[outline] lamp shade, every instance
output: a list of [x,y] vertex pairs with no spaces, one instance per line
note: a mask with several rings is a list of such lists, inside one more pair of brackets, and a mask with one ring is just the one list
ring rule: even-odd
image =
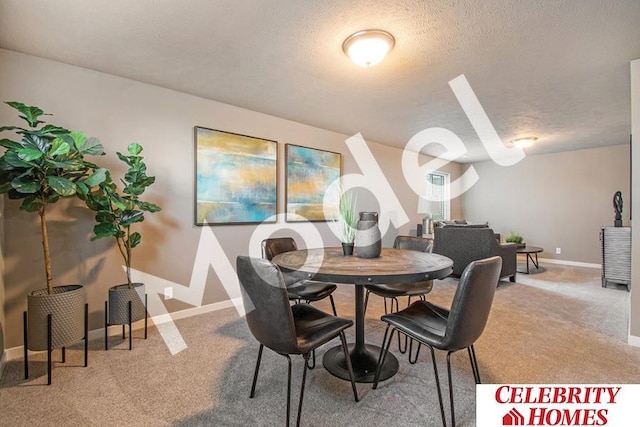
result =
[[436,213],[440,212],[440,202],[438,201],[430,200],[426,198],[421,196],[418,200],[418,204],[417,213],[423,213],[427,214]]

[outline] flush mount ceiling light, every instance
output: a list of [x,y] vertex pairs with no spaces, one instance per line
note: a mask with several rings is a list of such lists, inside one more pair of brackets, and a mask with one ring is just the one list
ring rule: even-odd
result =
[[523,137],[525,138],[520,138],[513,140],[512,139],[512,143],[515,147],[522,148],[526,148],[532,146],[537,139],[537,137]]
[[388,32],[381,30],[363,30],[353,34],[346,39],[343,44],[343,50],[351,59],[355,63],[360,66],[365,67],[372,66],[382,61],[386,55],[393,47],[395,43],[394,37]]

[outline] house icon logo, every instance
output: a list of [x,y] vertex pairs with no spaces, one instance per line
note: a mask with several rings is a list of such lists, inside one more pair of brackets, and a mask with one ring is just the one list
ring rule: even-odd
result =
[[514,426],[525,425],[525,419],[523,415],[513,407],[508,413],[503,416],[502,423],[503,426]]

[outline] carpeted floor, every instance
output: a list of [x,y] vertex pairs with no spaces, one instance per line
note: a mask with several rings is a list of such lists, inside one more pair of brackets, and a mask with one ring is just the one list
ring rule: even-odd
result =
[[[127,351],[126,343],[114,337],[115,349],[104,352],[101,341],[91,342],[88,368],[82,368],[82,346],[67,351],[67,364],[56,364],[53,373],[53,385],[47,387],[44,355],[33,355],[30,381],[22,380],[22,361],[9,362],[0,383],[0,425],[15,426],[21,425],[240,426],[261,426],[284,425],[287,363],[283,357],[265,350],[255,399],[248,398],[258,345],[233,308],[176,321],[189,347],[172,357],[155,328],[150,328],[148,340],[135,339],[133,351]],[[487,328],[475,347],[483,383],[640,383],[640,348],[627,346],[629,293],[623,288],[601,288],[599,270],[548,264],[533,275],[518,274],[517,283],[500,282]],[[398,374],[374,390],[368,384],[357,384],[362,401],[354,403],[349,383],[331,376],[322,366],[321,356],[325,350],[339,343],[335,340],[319,350],[318,366],[307,377],[302,424],[312,426],[438,426],[440,421],[430,356],[423,350],[417,365],[410,365],[394,344],[392,349],[401,362]],[[452,357],[458,426],[475,426],[475,389],[466,351]],[[382,299],[372,297],[366,319],[367,342],[379,345],[385,328],[379,319],[383,311]],[[447,306],[451,303],[457,280],[436,281],[428,300]],[[341,285],[335,295],[339,315],[353,318],[353,287]],[[295,414],[302,369],[302,358],[295,357],[291,417]],[[439,354],[441,374],[445,372],[445,354]],[[329,302],[319,302],[318,308],[330,310]]]

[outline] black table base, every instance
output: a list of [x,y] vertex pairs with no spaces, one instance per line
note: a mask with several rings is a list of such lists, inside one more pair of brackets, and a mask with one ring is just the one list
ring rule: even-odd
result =
[[[355,380],[355,382],[362,383],[373,383],[378,359],[380,352],[380,347],[373,345],[367,344],[355,354],[355,344],[349,344],[349,348]],[[327,351],[323,358],[323,365],[330,373],[339,378],[346,380],[350,380],[345,360],[343,350],[341,346],[337,346]],[[387,380],[397,373],[399,366],[399,362],[395,356],[389,352],[381,369],[380,377],[380,381]]]

